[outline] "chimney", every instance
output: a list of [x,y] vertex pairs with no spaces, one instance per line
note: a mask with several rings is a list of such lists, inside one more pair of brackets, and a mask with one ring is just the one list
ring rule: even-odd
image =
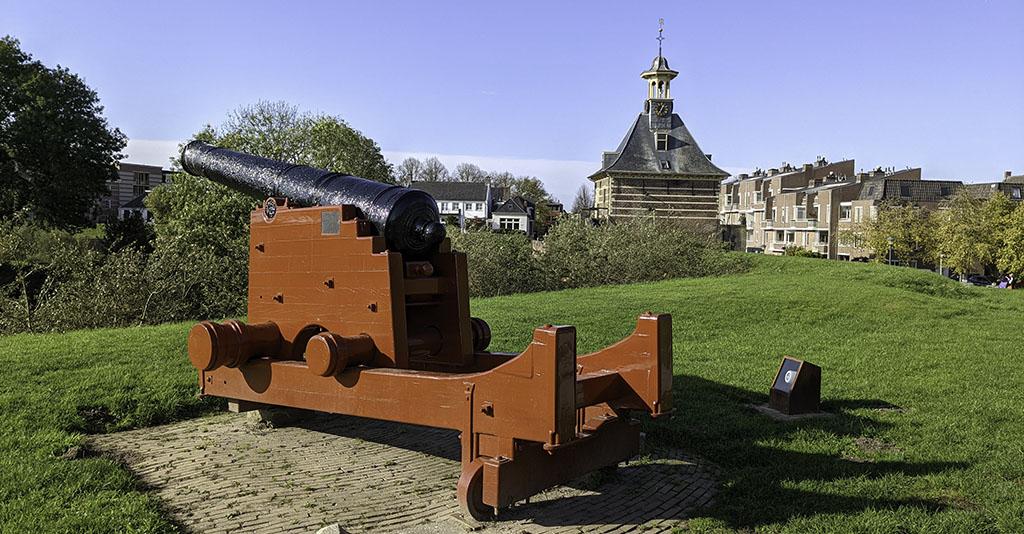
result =
[[803,172],[806,173],[811,173],[813,169],[813,164],[804,164],[803,167]]
[[1004,181],[1008,180],[1012,175],[1012,171],[1008,170],[1007,170],[1005,171],[1004,172]]
[[778,170],[774,168],[768,170],[768,176],[773,176],[778,173]]
[[738,175],[739,180],[743,180],[749,178],[749,175],[745,173],[743,173]]

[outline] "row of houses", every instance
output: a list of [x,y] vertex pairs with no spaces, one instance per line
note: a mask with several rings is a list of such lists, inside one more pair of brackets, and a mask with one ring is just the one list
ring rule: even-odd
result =
[[880,206],[891,201],[910,204],[928,209],[935,209],[964,187],[981,199],[998,191],[1019,202],[1024,188],[1024,176],[1014,176],[1007,170],[1002,182],[971,184],[948,180],[923,180],[920,167],[899,170],[878,168],[870,172],[854,173],[854,160],[831,162],[819,157],[816,162],[796,167],[786,164],[776,168],[740,175],[721,182],[719,199],[719,221],[722,226],[723,238],[737,250],[775,254],[781,254],[789,247],[799,247],[813,251],[831,259],[858,260],[870,258],[871,251],[860,248],[842,236],[876,215]]
[[[453,224],[460,225],[460,221],[472,227],[488,227],[496,230],[519,231],[533,237],[537,231],[536,216],[536,204],[522,197],[510,195],[507,188],[494,187],[484,183],[452,182],[416,182],[410,187],[430,193],[437,201],[442,218]],[[171,182],[171,172],[156,166],[120,162],[117,178],[109,183],[110,193],[99,200],[94,215],[96,222],[107,222],[122,219],[132,214],[137,214],[147,221],[152,220],[152,215],[145,206],[144,202],[151,189]],[[549,211],[560,212],[561,204],[550,204]]]
[[[495,187],[485,183],[467,182],[415,182],[409,187],[427,192],[436,200],[442,219],[451,224],[505,231],[520,231],[531,237],[535,237],[537,233],[537,211],[535,203],[523,197],[511,195],[508,188]],[[549,209],[557,213],[561,211],[561,204],[549,204]]]

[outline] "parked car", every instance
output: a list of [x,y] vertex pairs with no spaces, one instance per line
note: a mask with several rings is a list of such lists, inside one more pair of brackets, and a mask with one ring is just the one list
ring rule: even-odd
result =
[[991,286],[995,285],[995,281],[989,277],[982,275],[972,275],[967,278],[967,282],[973,285],[978,286]]

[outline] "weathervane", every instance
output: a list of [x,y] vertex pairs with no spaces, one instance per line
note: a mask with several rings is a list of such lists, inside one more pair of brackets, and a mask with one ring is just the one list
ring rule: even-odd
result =
[[662,55],[662,42],[664,38],[662,34],[664,30],[664,18],[659,18],[659,34],[657,38],[659,42],[659,57],[663,56]]

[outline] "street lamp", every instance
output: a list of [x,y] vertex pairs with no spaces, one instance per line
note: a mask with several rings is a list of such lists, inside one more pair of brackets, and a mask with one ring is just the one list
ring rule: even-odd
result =
[[887,241],[889,246],[887,260],[888,265],[892,265],[893,260],[892,258],[893,254],[894,242],[894,237],[888,237]]

